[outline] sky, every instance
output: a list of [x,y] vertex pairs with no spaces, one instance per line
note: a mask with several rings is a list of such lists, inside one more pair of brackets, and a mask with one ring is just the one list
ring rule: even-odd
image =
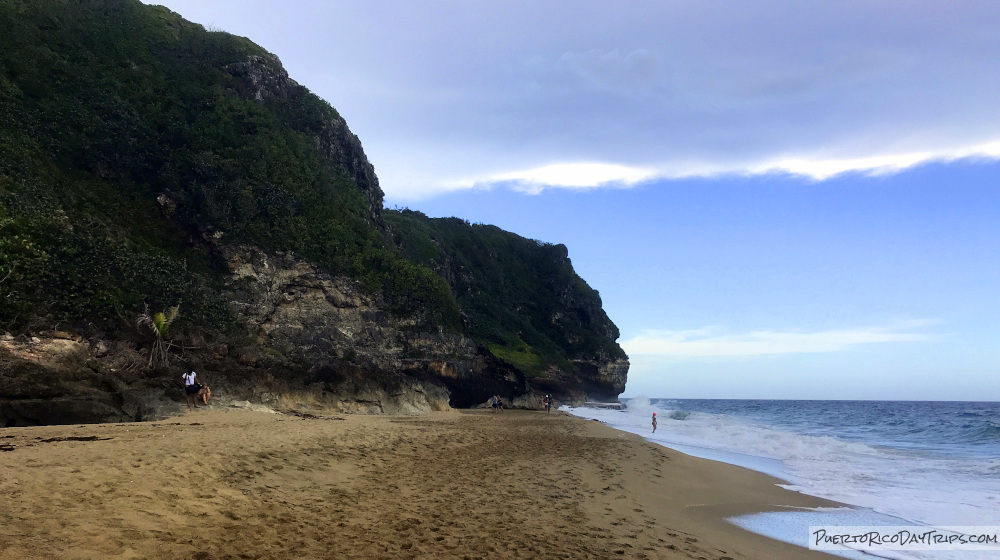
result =
[[993,1],[663,1],[375,1],[169,0],[160,3],[207,28],[246,36],[280,58],[291,77],[334,105],[360,139],[386,193],[386,205],[492,224],[530,238],[567,245],[576,272],[601,293],[605,310],[618,326],[631,363],[625,397],[934,400],[1000,400],[1000,3]]

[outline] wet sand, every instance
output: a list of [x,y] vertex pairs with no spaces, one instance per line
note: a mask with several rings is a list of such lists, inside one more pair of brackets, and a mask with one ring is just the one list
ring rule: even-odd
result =
[[194,558],[199,559],[336,558],[519,558],[780,559],[835,558],[750,534],[723,521],[724,516],[787,507],[816,507],[833,503],[777,488],[772,477],[737,467],[687,456],[599,424],[555,412],[508,411],[500,415],[488,411],[444,412],[421,416],[364,416],[314,417],[208,407],[161,422],[0,429],[0,559]]

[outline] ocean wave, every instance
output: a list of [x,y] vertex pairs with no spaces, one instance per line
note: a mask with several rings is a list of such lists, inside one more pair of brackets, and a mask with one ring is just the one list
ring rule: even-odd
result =
[[[789,488],[918,522],[957,525],[1000,524],[1000,510],[989,496],[1000,496],[1000,455],[993,455],[1000,447],[1000,425],[993,410],[986,410],[992,418],[983,422],[970,422],[974,417],[953,409],[936,414],[906,412],[892,409],[903,405],[879,403],[767,403],[664,401],[641,399],[629,402],[626,412],[600,412],[602,420],[616,428],[643,435],[652,441],[690,453],[705,450],[723,455],[700,455],[763,470],[754,458],[777,462]],[[655,411],[663,419],[652,435],[649,417]],[[739,407],[738,413],[719,413],[726,407]]]
[[987,420],[984,425],[981,426],[978,431],[979,435],[987,440],[996,440],[1000,439],[1000,423],[993,420]]

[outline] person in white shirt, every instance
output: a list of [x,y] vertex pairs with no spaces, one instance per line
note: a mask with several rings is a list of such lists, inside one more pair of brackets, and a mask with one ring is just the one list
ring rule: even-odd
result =
[[187,372],[181,376],[184,383],[187,403],[189,409],[198,407],[197,402],[198,393],[202,386],[197,381],[197,375],[192,368],[188,367]]

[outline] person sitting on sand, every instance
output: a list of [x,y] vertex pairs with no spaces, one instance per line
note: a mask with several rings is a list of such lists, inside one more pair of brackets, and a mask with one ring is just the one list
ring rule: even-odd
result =
[[188,367],[186,373],[181,376],[184,383],[187,403],[189,409],[198,407],[197,402],[198,395],[202,386],[197,381],[197,375],[190,366]]
[[657,423],[656,412],[652,413],[652,432],[655,433],[657,427]]
[[205,385],[200,385],[200,388],[197,394],[197,397],[202,400],[205,405],[208,405],[209,401],[211,397],[211,392],[210,388],[207,384]]

